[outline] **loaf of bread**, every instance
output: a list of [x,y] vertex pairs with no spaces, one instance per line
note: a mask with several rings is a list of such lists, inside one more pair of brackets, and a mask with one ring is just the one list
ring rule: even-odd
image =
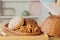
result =
[[50,17],[49,15],[43,23],[41,28],[42,32],[43,32],[49,35],[49,36],[60,37],[60,16],[56,15],[50,15]]

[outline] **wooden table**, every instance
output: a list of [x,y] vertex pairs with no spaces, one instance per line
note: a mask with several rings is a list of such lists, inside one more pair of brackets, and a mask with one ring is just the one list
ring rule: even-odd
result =
[[53,40],[60,40],[60,38],[56,37],[51,37],[48,39]]
[[[5,32],[7,32],[5,33],[9,36],[0,36],[0,40],[48,40],[48,36],[43,34],[42,34],[38,36],[16,36],[12,33],[6,30],[2,30]],[[1,27],[3,27],[1,23],[0,26]]]
[[[0,40],[60,40],[60,38],[54,37],[49,37],[46,35],[42,34],[38,36],[16,36],[12,33],[6,30],[2,30],[5,31],[8,36],[0,36]],[[0,26],[1,27],[3,27],[1,23]]]

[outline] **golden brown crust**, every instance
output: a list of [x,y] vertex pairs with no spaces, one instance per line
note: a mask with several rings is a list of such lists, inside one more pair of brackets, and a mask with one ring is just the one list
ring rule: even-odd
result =
[[60,36],[60,17],[58,16],[56,16],[52,15],[54,16],[49,16],[43,23],[41,28],[42,32],[46,33],[51,36]]
[[19,29],[23,24],[24,26],[24,19],[22,19],[17,25],[12,28],[16,30],[17,29]]
[[16,17],[15,17],[12,19],[11,20],[9,23],[8,28],[12,29],[16,29],[20,28],[20,26],[24,25],[24,18],[18,16]]
[[[17,35],[22,35],[22,36],[32,36],[32,35],[38,35],[41,34],[41,30],[40,27],[37,25],[37,22],[34,20],[33,19],[25,19],[25,22],[24,22],[26,24],[22,25],[21,26],[19,25],[20,23],[14,28],[14,30],[12,31],[14,34],[17,34]],[[17,29],[15,29],[16,27],[19,27]],[[21,22],[23,22],[21,21]],[[15,32],[15,33],[14,32]]]

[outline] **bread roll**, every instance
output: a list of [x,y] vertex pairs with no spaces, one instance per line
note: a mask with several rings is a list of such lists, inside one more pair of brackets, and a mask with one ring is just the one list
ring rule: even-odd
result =
[[17,29],[22,25],[24,24],[24,19],[22,17],[18,16],[17,16],[13,18],[12,18],[9,23],[8,28],[11,29]]
[[50,17],[49,15],[43,23],[41,28],[42,32],[43,32],[49,35],[49,36],[60,37],[60,16],[56,15],[50,15]]

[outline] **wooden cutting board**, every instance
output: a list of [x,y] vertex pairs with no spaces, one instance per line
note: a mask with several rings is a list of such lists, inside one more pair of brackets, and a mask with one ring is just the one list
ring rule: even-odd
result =
[[0,40],[48,40],[48,37],[43,35],[38,35],[40,36],[9,36],[3,37],[5,36],[0,36]]
[[[48,36],[43,34],[36,36],[16,36],[12,33],[6,30],[2,30],[9,36],[0,36],[0,40],[48,40]],[[1,23],[0,26],[1,27],[3,27]]]
[[48,36],[43,34],[42,34],[38,36],[16,36],[11,33],[7,31],[5,32],[10,36],[0,36],[0,40],[48,40]]

